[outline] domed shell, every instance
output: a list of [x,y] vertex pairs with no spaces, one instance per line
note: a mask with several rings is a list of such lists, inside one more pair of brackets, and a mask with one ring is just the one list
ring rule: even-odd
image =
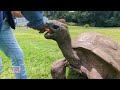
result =
[[72,47],[78,49],[83,48],[87,49],[91,51],[100,57],[108,63],[110,64],[119,71],[120,71],[120,45],[115,41],[110,38],[105,36],[101,34],[99,34],[95,32],[85,32],[87,33],[83,33],[79,35],[79,36],[72,40]]

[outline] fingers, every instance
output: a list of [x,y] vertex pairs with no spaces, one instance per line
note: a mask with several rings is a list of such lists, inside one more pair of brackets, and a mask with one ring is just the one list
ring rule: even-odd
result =
[[38,29],[39,33],[44,33],[46,31],[44,30],[39,30]]
[[41,33],[44,33],[46,31],[45,28],[46,27],[39,27],[37,28],[29,26],[29,28],[31,28],[35,30],[38,30],[40,34]]

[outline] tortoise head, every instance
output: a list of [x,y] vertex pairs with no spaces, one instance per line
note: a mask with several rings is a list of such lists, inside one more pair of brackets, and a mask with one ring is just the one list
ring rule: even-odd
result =
[[79,58],[72,48],[71,42],[71,38],[69,33],[67,25],[61,22],[54,20],[50,21],[49,21],[46,26],[46,29],[47,27],[50,31],[45,34],[45,38],[48,39],[52,39],[56,41],[64,56],[69,63],[74,66],[78,66],[81,65],[77,62],[80,62]]
[[47,23],[46,24],[46,28],[47,28],[51,31],[44,34],[46,35],[44,35],[46,39],[52,39],[58,42],[63,41],[65,40],[66,36],[69,36],[68,28],[66,24],[63,23],[56,20],[52,20]]

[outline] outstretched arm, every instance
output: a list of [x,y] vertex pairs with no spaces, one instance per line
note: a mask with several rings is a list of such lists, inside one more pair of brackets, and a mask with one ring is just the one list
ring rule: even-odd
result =
[[43,21],[43,15],[42,11],[21,11],[22,15],[30,22],[27,24],[28,27],[39,30],[42,34],[45,30],[45,23]]
[[41,34],[42,33],[45,31],[45,22],[43,22],[43,15],[42,11],[11,11],[12,14],[16,17],[20,17],[24,16],[29,22],[27,25],[28,27],[39,30]]
[[[31,28],[36,29],[39,31],[41,32],[39,33],[44,33],[46,29],[47,30],[46,28],[45,30],[45,24],[48,20],[47,19],[43,17],[43,15],[42,11],[11,11],[12,14],[16,17],[22,17],[23,16],[30,22],[26,25]],[[63,23],[65,23],[65,21],[66,20],[62,19],[57,20]]]

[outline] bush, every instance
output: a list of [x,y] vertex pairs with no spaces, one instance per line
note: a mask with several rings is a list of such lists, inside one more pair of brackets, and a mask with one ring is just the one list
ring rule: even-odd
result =
[[77,24],[73,22],[66,22],[66,24],[72,26],[76,26]]
[[85,24],[83,27],[87,28],[91,26],[89,24]]

